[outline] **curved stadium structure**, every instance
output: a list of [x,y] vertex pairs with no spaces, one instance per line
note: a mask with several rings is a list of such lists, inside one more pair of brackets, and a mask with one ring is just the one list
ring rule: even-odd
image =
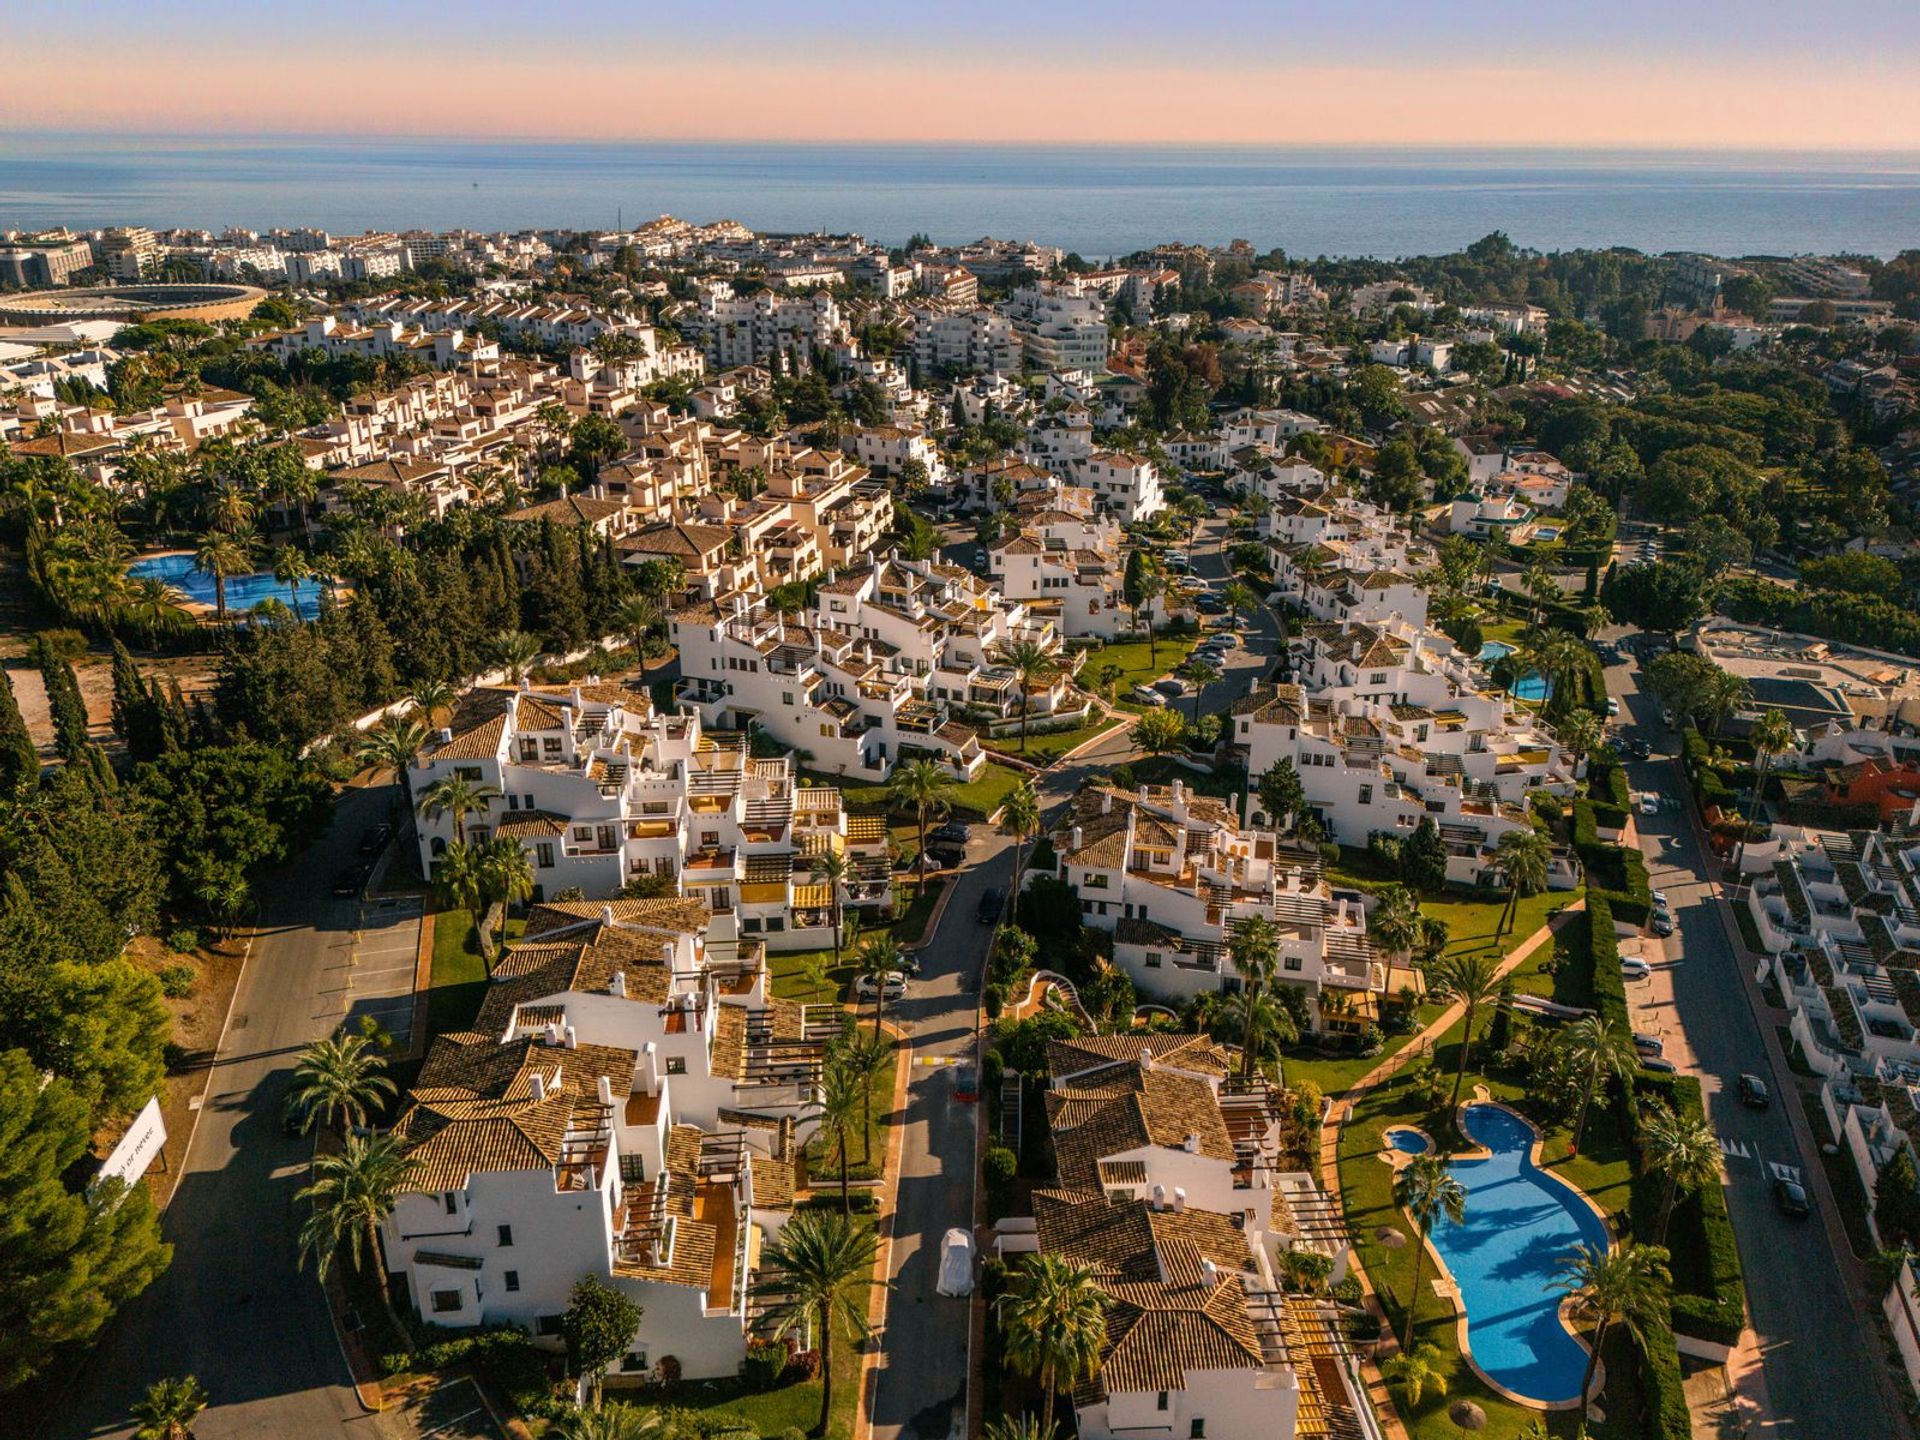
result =
[[253,286],[207,282],[176,284],[151,284],[36,291],[0,297],[0,325],[41,325],[90,320],[116,320],[134,322],[160,317],[208,321],[245,318],[268,293]]

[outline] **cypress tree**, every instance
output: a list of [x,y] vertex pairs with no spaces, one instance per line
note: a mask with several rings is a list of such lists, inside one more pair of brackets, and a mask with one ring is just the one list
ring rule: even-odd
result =
[[0,671],[0,797],[13,797],[24,793],[38,781],[41,769],[38,752],[20,712],[10,678]]
[[69,763],[83,763],[90,743],[86,708],[72,667],[56,655],[43,636],[36,636],[33,647],[33,659],[43,678],[55,735],[56,752]]

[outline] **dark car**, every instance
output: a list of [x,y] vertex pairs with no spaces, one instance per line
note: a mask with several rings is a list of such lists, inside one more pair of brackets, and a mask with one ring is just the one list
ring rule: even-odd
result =
[[971,1064],[950,1067],[953,1078],[953,1098],[960,1103],[976,1103],[979,1098],[979,1083],[977,1067]]
[[1005,905],[1006,896],[1004,890],[997,887],[989,887],[981,896],[976,914],[979,923],[991,925],[998,922]]
[[1656,911],[1652,917],[1651,927],[1656,936],[1667,937],[1672,935],[1674,931],[1674,921],[1670,912],[1664,911]]
[[1765,1082],[1757,1076],[1749,1073],[1744,1073],[1739,1076],[1738,1090],[1741,1103],[1749,1108],[1758,1109],[1767,1109],[1770,1104],[1770,1092]]
[[1775,1205],[1782,1215],[1792,1218],[1805,1218],[1810,1216],[1812,1208],[1810,1197],[1804,1186],[1797,1182],[1783,1177],[1777,1177],[1772,1188]]
[[956,847],[929,845],[925,858],[935,869],[954,869],[960,867],[965,861],[964,851]]
[[1652,754],[1652,748],[1650,743],[1643,739],[1636,739],[1628,743],[1628,751],[1633,758],[1641,760],[1649,759]]
[[371,856],[380,854],[391,840],[395,831],[391,823],[382,822],[364,831],[359,842],[360,854]]
[[964,846],[969,838],[969,827],[964,823],[956,821],[948,821],[930,832],[930,840],[944,844]]
[[332,895],[342,898],[349,898],[359,895],[366,882],[369,873],[369,866],[350,866],[336,873],[332,886]]
[[1223,601],[1211,595],[1203,595],[1194,602],[1194,608],[1201,614],[1211,616],[1224,615],[1228,609]]

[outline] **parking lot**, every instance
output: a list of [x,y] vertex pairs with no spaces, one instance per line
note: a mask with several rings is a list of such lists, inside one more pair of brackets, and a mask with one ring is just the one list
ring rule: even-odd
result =
[[358,919],[341,970],[342,1013],[349,1024],[357,1024],[363,1016],[369,1016],[393,1035],[396,1049],[404,1054],[411,1042],[415,969],[421,924],[421,901],[416,897],[400,896],[359,902]]

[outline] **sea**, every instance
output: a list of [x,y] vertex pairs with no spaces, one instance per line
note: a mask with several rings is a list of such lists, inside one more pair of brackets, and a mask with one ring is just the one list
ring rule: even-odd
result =
[[989,236],[1057,245],[1097,261],[1171,239],[1213,245],[1240,238],[1296,256],[1402,256],[1453,251],[1496,229],[1539,251],[1611,246],[1738,255],[1848,252],[1886,256],[1920,246],[1920,153],[1730,152],[1509,149],[512,142],[412,138],[136,136],[12,132],[0,136],[0,231],[56,226],[320,227],[339,234],[405,229],[615,228],[669,213],[696,222],[732,217],[758,230],[853,232],[892,246],[919,232],[947,244]]

